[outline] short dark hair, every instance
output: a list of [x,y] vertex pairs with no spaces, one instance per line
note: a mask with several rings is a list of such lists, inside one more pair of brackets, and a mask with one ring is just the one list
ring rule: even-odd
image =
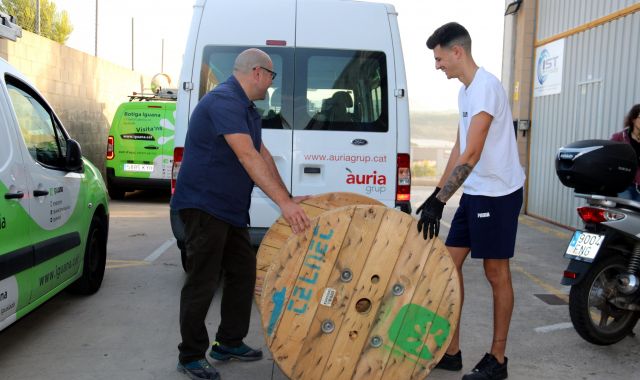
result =
[[637,105],[632,106],[625,118],[624,122],[624,126],[629,128],[631,132],[632,130],[633,132],[633,121],[640,116],[640,104],[635,104]]
[[454,22],[451,22],[443,25],[434,31],[432,35],[428,39],[426,43],[427,47],[432,50],[439,45],[448,48],[454,45],[461,45],[467,52],[471,52],[471,38],[467,29],[458,23]]

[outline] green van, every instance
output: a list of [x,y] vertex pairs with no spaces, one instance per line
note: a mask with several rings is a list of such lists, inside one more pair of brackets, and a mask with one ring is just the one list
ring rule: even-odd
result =
[[156,94],[148,95],[132,95],[129,102],[121,104],[117,110],[110,128],[107,147],[106,164],[107,189],[111,199],[124,199],[125,192],[143,189],[163,189],[170,190],[171,173],[173,162],[176,98],[173,91],[161,91]]
[[[80,145],[72,139],[49,103],[29,80],[6,61],[0,58],[0,175],[0,331],[4,329],[64,289],[87,295],[97,293],[102,283],[105,269],[109,222],[109,212],[106,188],[99,170],[82,155]],[[3,21],[0,30],[0,37],[14,40],[21,35],[21,30],[10,16],[0,12]]]

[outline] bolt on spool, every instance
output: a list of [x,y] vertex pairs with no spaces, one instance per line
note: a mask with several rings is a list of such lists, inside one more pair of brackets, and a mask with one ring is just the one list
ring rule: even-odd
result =
[[373,336],[371,339],[370,345],[375,348],[379,348],[383,343],[383,339],[379,336],[375,335],[377,336]]
[[321,329],[323,333],[328,334],[334,331],[335,327],[333,321],[329,320],[324,320],[321,325]]
[[353,275],[350,269],[344,269],[341,273],[341,277],[340,277],[343,282],[349,282],[352,280],[353,276]]
[[404,287],[400,284],[395,284],[392,289],[392,291],[395,296],[399,296],[403,294],[404,292]]

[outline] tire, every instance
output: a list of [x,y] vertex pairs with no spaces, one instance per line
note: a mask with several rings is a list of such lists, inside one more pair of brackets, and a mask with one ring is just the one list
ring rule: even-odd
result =
[[112,200],[120,200],[124,199],[125,194],[125,190],[117,186],[112,183],[107,178],[107,189],[109,196]]
[[87,238],[83,262],[82,275],[68,289],[69,293],[84,295],[90,295],[96,293],[101,286],[104,276],[106,261],[107,233],[107,228],[103,220],[99,216],[94,216],[92,220]]
[[607,257],[595,263],[581,282],[572,286],[569,298],[569,310],[572,323],[575,329],[582,338],[591,343],[598,345],[610,345],[616,343],[631,334],[638,320],[640,313],[618,308],[608,301],[617,296],[618,292],[616,288],[616,276],[626,270],[627,260],[618,254],[611,254]]

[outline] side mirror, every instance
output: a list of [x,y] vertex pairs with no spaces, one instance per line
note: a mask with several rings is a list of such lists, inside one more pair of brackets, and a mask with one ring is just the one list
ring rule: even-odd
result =
[[81,148],[78,142],[72,139],[67,140],[66,159],[65,165],[67,170],[71,171],[78,172],[83,170],[83,165]]

